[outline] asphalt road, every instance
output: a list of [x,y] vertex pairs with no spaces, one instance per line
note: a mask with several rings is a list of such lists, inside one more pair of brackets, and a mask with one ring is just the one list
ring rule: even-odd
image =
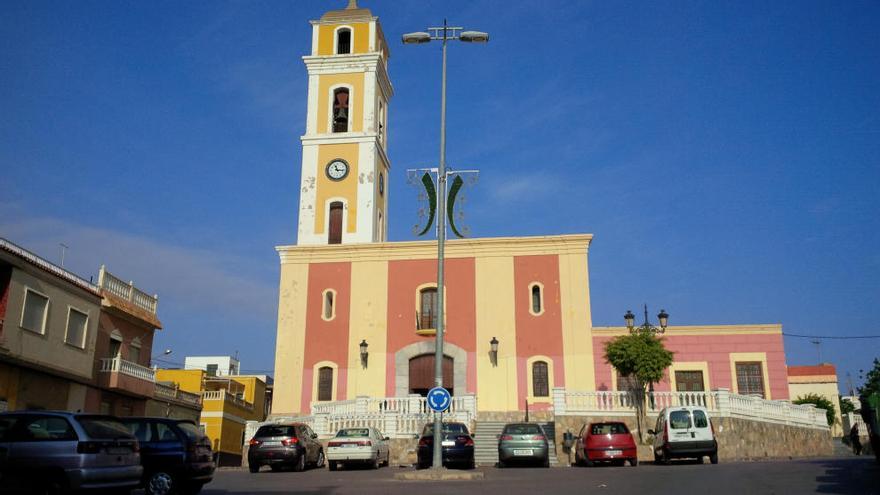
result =
[[666,466],[644,463],[636,467],[550,468],[522,468],[510,469],[478,468],[485,473],[485,480],[440,482],[396,481],[392,475],[403,468],[383,468],[377,471],[361,470],[330,472],[326,469],[313,469],[302,473],[262,471],[256,474],[238,470],[223,470],[216,473],[214,481],[205,487],[203,494],[210,495],[255,493],[266,494],[298,493],[307,494],[389,494],[393,493],[425,495],[434,494],[543,494],[552,489],[554,493],[663,494],[757,495],[762,494],[839,494],[880,495],[880,466],[871,458],[865,456],[840,458],[710,464],[678,463]]

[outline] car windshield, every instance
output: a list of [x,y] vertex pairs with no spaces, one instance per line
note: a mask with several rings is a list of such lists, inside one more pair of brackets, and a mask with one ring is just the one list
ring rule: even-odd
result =
[[364,437],[369,436],[369,429],[365,428],[350,428],[348,429],[343,429],[338,432],[336,436],[339,437]]
[[260,427],[254,437],[272,437],[287,436],[291,437],[295,436],[295,429],[293,426],[279,425],[267,425]]
[[542,434],[541,430],[539,426],[534,424],[516,424],[512,425],[507,425],[505,428],[503,433],[513,435],[537,435]]
[[617,434],[628,434],[629,431],[625,424],[621,423],[600,423],[591,425],[591,435]]
[[206,436],[197,426],[190,422],[186,421],[181,421],[177,422],[177,426],[184,432],[190,441],[197,441]]
[[677,411],[672,411],[669,416],[669,423],[671,428],[676,429],[686,429],[690,428],[691,424],[691,415],[690,411],[686,410],[681,410]]
[[[455,434],[468,435],[469,433],[467,428],[464,424],[460,423],[444,423],[442,427],[442,433],[447,434]],[[429,436],[433,435],[433,424],[427,424],[424,428],[422,436]]]
[[117,420],[113,418],[104,416],[77,416],[76,419],[91,438],[133,438],[133,436],[127,427]]

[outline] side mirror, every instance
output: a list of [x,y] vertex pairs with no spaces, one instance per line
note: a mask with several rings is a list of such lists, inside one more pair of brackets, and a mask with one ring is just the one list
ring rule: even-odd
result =
[[413,438],[418,439],[420,438],[419,434],[415,434],[414,433]]
[[387,436],[382,439],[385,441],[389,441],[390,439],[390,437],[387,437]]
[[647,432],[648,434],[652,435],[656,435],[653,429],[648,429]]
[[319,437],[318,436],[316,433],[312,433],[311,438],[315,439]]

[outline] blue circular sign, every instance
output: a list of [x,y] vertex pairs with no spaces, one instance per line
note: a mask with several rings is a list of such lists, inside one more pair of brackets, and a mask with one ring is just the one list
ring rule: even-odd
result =
[[451,396],[448,390],[442,387],[434,387],[427,393],[427,402],[429,407],[433,410],[439,412],[445,411],[451,404]]

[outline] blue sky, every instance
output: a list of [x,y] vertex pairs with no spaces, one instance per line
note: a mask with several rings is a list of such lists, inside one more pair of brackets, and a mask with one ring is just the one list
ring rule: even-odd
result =
[[[439,115],[439,45],[402,46],[399,35],[448,21],[492,35],[489,45],[453,44],[449,53],[448,161],[453,167],[481,169],[480,183],[470,191],[467,220],[474,236],[594,233],[589,257],[593,324],[621,325],[623,313],[647,303],[652,314],[665,307],[673,324],[782,323],[789,333],[842,336],[876,334],[880,293],[880,112],[880,5],[876,2],[573,2],[377,1],[359,2],[379,16],[392,47],[390,73],[396,92],[389,109],[390,240],[411,240],[417,200],[405,179],[405,169],[437,163]],[[0,6],[0,235],[58,262],[61,242],[69,246],[65,266],[88,278],[100,265],[158,295],[163,329],[154,347],[173,349],[172,362],[188,354],[240,354],[245,371],[272,371],[279,262],[273,246],[295,243],[300,159],[306,107],[306,70],[299,57],[310,52],[310,20],[346,1],[322,2],[65,2],[5,1]],[[821,360],[836,363],[843,385],[880,354],[880,340],[825,340],[820,344]],[[817,348],[806,339],[785,338],[789,364],[815,364]]]

